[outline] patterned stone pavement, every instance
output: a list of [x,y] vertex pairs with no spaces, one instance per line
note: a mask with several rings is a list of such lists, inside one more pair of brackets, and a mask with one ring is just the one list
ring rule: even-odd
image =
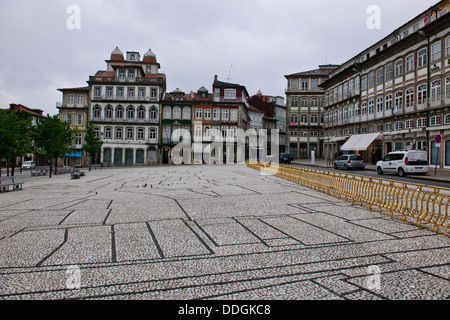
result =
[[365,209],[272,176],[263,176],[257,171],[241,165],[227,166],[170,166],[165,167],[93,170],[80,179],[71,181],[68,175],[49,177],[31,177],[27,172],[19,176],[24,183],[24,190],[0,194],[0,299],[156,299],[167,300],[204,299],[235,300],[260,299],[267,300],[406,299],[447,300],[450,295],[450,238]]

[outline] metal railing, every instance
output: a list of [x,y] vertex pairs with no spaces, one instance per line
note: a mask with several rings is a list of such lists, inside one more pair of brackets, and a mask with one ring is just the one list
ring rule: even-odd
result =
[[248,166],[259,170],[264,170],[288,180],[347,201],[366,207],[370,210],[377,210],[388,214],[393,218],[398,218],[421,227],[427,228],[440,233],[450,235],[449,208],[450,204],[450,189],[419,184],[349,174],[317,169],[286,165],[268,166],[264,169],[264,163],[253,164],[247,163]]

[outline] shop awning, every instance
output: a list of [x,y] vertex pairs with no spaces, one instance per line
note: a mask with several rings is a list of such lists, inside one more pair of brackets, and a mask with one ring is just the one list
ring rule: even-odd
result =
[[363,151],[367,150],[367,149],[372,142],[380,136],[380,133],[372,133],[368,134],[352,135],[347,141],[341,148],[342,151]]
[[82,157],[82,153],[84,152],[78,151],[74,152],[64,154],[65,157],[76,158],[80,158]]

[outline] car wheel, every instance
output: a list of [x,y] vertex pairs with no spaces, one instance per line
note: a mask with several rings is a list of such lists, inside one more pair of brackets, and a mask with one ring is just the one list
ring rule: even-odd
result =
[[347,172],[348,168],[347,165],[344,165],[344,170],[346,170]]
[[379,175],[383,175],[383,171],[381,167],[377,167],[377,172]]
[[405,171],[403,170],[405,169],[399,168],[398,173],[399,176],[401,177],[405,177],[406,175]]
[[336,169],[337,171],[338,167],[337,164],[334,164],[334,169]]

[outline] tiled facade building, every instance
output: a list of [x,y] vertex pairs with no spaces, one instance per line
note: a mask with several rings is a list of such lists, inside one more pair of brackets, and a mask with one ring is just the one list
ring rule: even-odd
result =
[[126,52],[126,59],[120,49],[116,48],[111,54],[110,60],[106,60],[107,66],[106,71],[98,71],[95,75],[90,77],[88,82],[90,90],[90,108],[89,113],[90,119],[95,125],[104,143],[101,154],[101,162],[107,166],[116,166],[153,165],[161,162],[160,142],[161,136],[160,128],[161,100],[166,89],[166,76],[159,72],[160,66],[150,49],[141,60],[138,52]]

